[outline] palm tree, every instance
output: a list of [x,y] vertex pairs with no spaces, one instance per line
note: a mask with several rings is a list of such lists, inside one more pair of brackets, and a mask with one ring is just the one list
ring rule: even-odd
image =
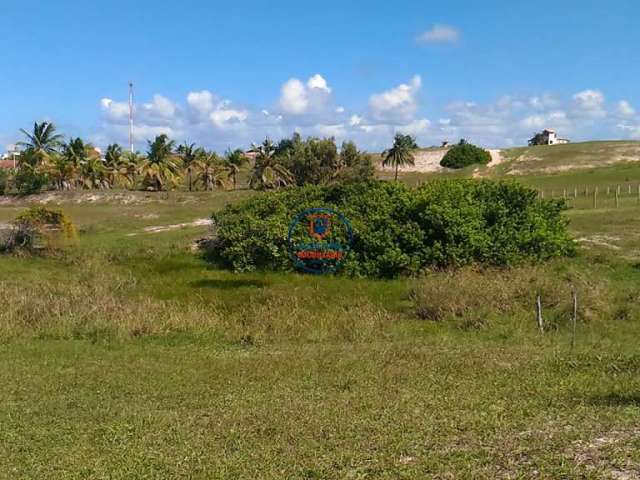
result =
[[141,168],[144,178],[144,184],[149,188],[158,191],[162,190],[166,186],[171,186],[174,182],[179,170],[178,166],[173,155],[173,151],[175,144],[174,140],[170,140],[166,134],[161,134],[155,138],[154,142],[148,141],[148,146],[147,157]]
[[26,141],[18,142],[18,145],[25,147],[27,154],[23,157],[33,168],[45,162],[51,153],[55,153],[62,144],[62,135],[56,133],[56,128],[54,124],[50,122],[43,122],[39,123],[35,122],[31,134],[24,129],[19,130],[27,137]]
[[289,185],[294,183],[293,175],[282,165],[278,161],[274,154],[275,154],[276,147],[271,140],[267,138],[261,145],[252,144],[252,151],[257,153],[255,163],[251,175],[249,184],[250,188],[273,189]]
[[107,178],[107,174],[104,163],[99,157],[93,156],[89,156],[81,163],[81,181],[83,188],[88,189],[108,188],[110,186]]
[[128,185],[135,189],[137,181],[137,176],[141,169],[145,158],[135,152],[126,151],[123,155],[121,161],[122,163],[121,170],[123,177]]
[[72,164],[67,159],[65,156],[58,154],[51,154],[49,157],[46,168],[47,172],[54,182],[56,190],[67,190],[71,189],[73,180],[76,172]]
[[[75,183],[81,186],[85,185],[82,176],[82,165],[86,162],[89,157],[89,151],[93,148],[89,145],[86,145],[81,138],[70,138],[69,142],[62,144],[62,160],[68,164],[73,177],[75,177]],[[77,178],[79,173],[81,178]]]
[[106,147],[104,163],[107,175],[107,181],[112,189],[115,185],[117,180],[121,175],[122,162],[123,156],[122,147],[117,144],[111,144]]
[[408,165],[414,166],[415,162],[415,151],[418,147],[414,138],[409,135],[404,135],[398,132],[395,136],[393,147],[382,153],[383,159],[382,166],[395,166],[395,182],[398,178],[398,167]]
[[228,188],[229,184],[228,180],[229,176],[219,157],[214,151],[210,153],[206,153],[197,159],[197,166],[200,172],[198,175],[198,180],[202,183],[205,190],[210,192],[216,188]]
[[177,153],[181,156],[183,163],[184,167],[186,167],[188,179],[188,187],[189,191],[192,191],[192,169],[195,164],[197,159],[202,153],[201,149],[197,148],[194,143],[188,144],[186,142],[177,148]]
[[223,162],[224,165],[227,169],[229,178],[232,182],[234,191],[236,189],[237,183],[237,176],[239,172],[241,166],[248,160],[241,149],[236,149],[232,151],[229,149],[225,154]]

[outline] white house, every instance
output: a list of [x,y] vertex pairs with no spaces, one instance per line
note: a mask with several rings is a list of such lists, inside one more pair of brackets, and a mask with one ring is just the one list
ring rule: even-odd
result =
[[547,145],[565,144],[569,143],[569,139],[559,138],[557,135],[556,131],[552,129],[545,129],[542,133],[543,139],[545,140]]

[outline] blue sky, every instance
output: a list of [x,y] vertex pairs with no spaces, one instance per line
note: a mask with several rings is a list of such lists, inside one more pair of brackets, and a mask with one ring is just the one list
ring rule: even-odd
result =
[[82,1],[78,0],[40,1],[1,0],[0,17],[3,30],[0,46],[0,149],[19,139],[18,129],[39,120],[53,120],[66,135],[82,135],[101,147],[112,141],[126,142],[126,103],[128,79],[136,84],[136,146],[143,150],[146,138],[165,131],[179,141],[190,140],[221,150],[229,146],[245,146],[268,135],[276,139],[294,132],[356,140],[363,148],[376,149],[386,147],[397,130],[413,134],[423,146],[464,137],[487,146],[521,145],[534,131],[550,126],[572,139],[640,138],[640,53],[639,2],[566,0],[533,6],[528,2],[500,1],[327,1],[320,3],[284,1],[201,1],[163,2],[144,0]]

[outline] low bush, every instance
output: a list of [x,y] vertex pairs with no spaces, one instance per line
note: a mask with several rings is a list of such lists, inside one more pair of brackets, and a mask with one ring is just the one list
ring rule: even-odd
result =
[[62,211],[41,206],[34,206],[21,213],[12,221],[9,229],[4,232],[4,238],[0,239],[0,252],[8,253],[17,251],[33,253],[37,251],[50,252],[63,247],[76,239],[76,230],[74,225],[68,217]]
[[288,226],[297,213],[309,208],[322,207],[335,209],[350,219],[353,229],[352,251],[342,268],[349,275],[387,278],[405,274],[416,274],[426,269],[481,263],[496,265],[509,265],[528,260],[535,262],[573,253],[574,245],[566,230],[567,220],[561,215],[566,205],[559,200],[538,200],[535,191],[518,183],[457,179],[433,181],[414,190],[399,183],[373,181],[339,185],[298,187],[254,197],[242,203],[229,206],[213,215],[217,233],[208,250],[208,258],[218,265],[238,271],[249,271],[257,269],[292,270],[287,248]]
[[491,160],[491,156],[488,151],[469,143],[462,139],[460,143],[450,148],[441,161],[441,166],[453,169],[460,169],[475,164],[487,165]]
[[7,169],[0,169],[0,195],[2,195],[6,194],[9,190],[10,189],[11,171]]

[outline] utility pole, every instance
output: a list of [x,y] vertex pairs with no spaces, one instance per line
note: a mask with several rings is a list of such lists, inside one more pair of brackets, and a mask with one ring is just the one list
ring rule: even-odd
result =
[[129,142],[130,152],[134,154],[134,149],[133,128],[134,124],[133,109],[133,84],[131,80],[129,83]]

